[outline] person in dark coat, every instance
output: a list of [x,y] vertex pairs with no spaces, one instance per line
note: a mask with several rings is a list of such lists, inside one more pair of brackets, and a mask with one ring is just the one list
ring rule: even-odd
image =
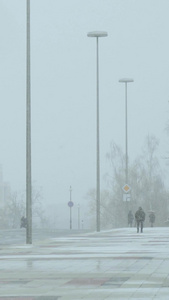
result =
[[142,208],[143,207],[138,207],[140,208],[136,211],[135,216],[135,218],[137,226],[137,234],[139,231],[139,226],[141,230],[141,234],[143,231],[143,225],[145,218],[145,213]]
[[23,216],[21,219],[20,228],[23,228],[21,227],[26,228],[27,226],[27,219]]
[[128,223],[129,227],[132,227],[132,225],[134,217],[132,211],[130,210],[128,214]]
[[151,212],[149,216],[149,220],[151,224],[151,226],[152,228],[155,221],[155,216],[154,212]]

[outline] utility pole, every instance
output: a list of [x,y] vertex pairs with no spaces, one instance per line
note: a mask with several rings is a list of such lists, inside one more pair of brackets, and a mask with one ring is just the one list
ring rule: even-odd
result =
[[71,205],[72,202],[71,197],[72,189],[70,185],[70,231],[72,228],[72,213],[71,208],[72,210],[72,203]]
[[27,16],[27,34],[26,39],[27,43],[26,68],[26,216],[27,220],[26,233],[26,243],[28,244],[32,244],[32,196],[31,175],[31,82],[30,61],[30,0],[27,0],[26,12]]

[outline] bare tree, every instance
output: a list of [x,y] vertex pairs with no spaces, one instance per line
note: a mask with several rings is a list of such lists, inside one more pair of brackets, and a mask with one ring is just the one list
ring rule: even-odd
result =
[[[119,146],[112,142],[110,146],[110,152],[106,155],[110,166],[109,171],[105,176],[108,186],[107,190],[101,192],[101,216],[102,228],[112,227],[127,226],[127,214],[130,209],[135,212],[138,206],[142,206],[146,212],[147,216],[146,222],[148,226],[148,217],[149,211],[154,210],[156,213],[156,225],[161,226],[163,225],[168,216],[168,205],[169,193],[166,189],[164,183],[164,175],[161,169],[156,153],[158,149],[159,141],[154,135],[148,135],[145,140],[144,147],[141,154],[136,158],[132,164],[129,164],[129,183],[131,186],[131,202],[123,202],[123,193],[122,188],[125,183],[125,157]],[[96,201],[95,190],[89,191],[88,197],[91,203],[90,210],[93,214],[95,210],[95,203]]]
[[[4,209],[4,213],[1,209],[0,218],[0,223],[1,227],[15,228],[19,228],[20,226],[21,217],[26,215],[26,207],[25,192],[14,191],[11,195],[10,199]],[[32,193],[32,216],[34,229],[36,227],[42,227],[46,226],[47,220],[46,222],[45,212],[43,204],[42,190],[41,189],[37,189],[33,186]]]

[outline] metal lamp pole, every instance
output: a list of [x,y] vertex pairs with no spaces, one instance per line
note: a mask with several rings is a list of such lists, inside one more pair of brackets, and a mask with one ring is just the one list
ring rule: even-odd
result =
[[97,189],[96,196],[96,228],[99,233],[100,229],[100,153],[99,134],[99,44],[99,38],[101,37],[105,37],[108,35],[107,32],[99,31],[93,31],[95,32],[90,32],[86,35],[89,37],[93,37],[96,38],[96,66],[97,64],[96,71],[96,114],[97,116],[96,121],[96,125],[97,131],[96,129],[97,143],[96,150],[97,154],[97,158],[96,177],[97,177],[96,184],[96,191]]
[[78,206],[78,230],[80,230],[80,205],[79,202],[77,208]]
[[[72,210],[71,212],[72,206],[70,206],[70,230],[72,230]],[[70,204],[72,202],[71,198],[72,188],[70,185]]]
[[126,184],[128,184],[128,128],[127,111],[127,83],[135,82],[134,81],[133,79],[125,78],[124,79],[120,79],[119,82],[121,83],[125,83],[125,137],[126,157],[126,161],[125,176]]
[[27,16],[27,45],[26,72],[26,78],[27,76],[26,83],[26,87],[27,85],[26,92],[26,216],[27,220],[26,235],[26,243],[28,244],[32,244],[32,197],[31,176],[31,85],[30,64],[30,0],[27,0],[27,8],[26,6],[27,12],[26,10]]

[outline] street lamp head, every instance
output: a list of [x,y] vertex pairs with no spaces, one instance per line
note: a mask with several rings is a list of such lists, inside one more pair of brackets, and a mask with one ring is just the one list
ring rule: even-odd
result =
[[90,32],[86,35],[89,37],[98,37],[96,38],[100,37],[104,37],[108,36],[107,32],[103,31],[92,31],[94,32]]
[[120,79],[119,82],[122,83],[127,83],[134,82],[134,80],[130,78],[122,78],[124,79]]

